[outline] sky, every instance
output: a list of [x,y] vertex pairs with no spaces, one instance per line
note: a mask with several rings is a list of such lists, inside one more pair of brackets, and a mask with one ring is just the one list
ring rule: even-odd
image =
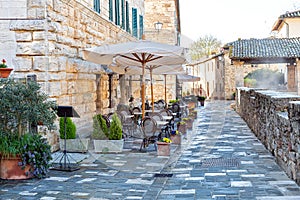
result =
[[238,39],[263,38],[269,37],[272,27],[280,15],[290,11],[300,10],[300,0],[180,0],[180,10],[181,30],[181,34],[195,41],[201,37],[207,35],[211,35],[218,39],[223,43],[226,43],[234,41]]

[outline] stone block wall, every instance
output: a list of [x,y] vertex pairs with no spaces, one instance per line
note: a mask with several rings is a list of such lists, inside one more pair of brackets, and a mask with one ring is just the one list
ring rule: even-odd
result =
[[[115,108],[108,108],[107,73],[101,65],[88,62],[82,59],[82,55],[81,51],[85,48],[106,44],[136,40],[131,35],[109,21],[107,7],[103,8],[103,12],[100,14],[93,11],[93,0],[80,0],[76,1],[62,0],[41,1],[29,0],[13,0],[7,3],[4,7],[0,6],[0,10],[6,9],[11,11],[8,13],[0,12],[0,59],[5,58],[8,65],[14,69],[12,76],[15,78],[23,78],[30,74],[35,74],[44,91],[60,105],[72,105],[81,117],[72,119],[76,124],[78,137],[87,137],[92,131],[92,117],[98,112],[105,114],[112,111]],[[120,98],[115,91],[120,90],[118,79],[118,75],[113,77],[113,97],[114,106],[118,104]],[[57,134],[52,131],[47,133],[48,139],[53,147],[57,146]],[[142,0],[134,1],[134,6],[142,4]],[[12,15],[14,9],[19,15]],[[108,3],[108,1],[101,1],[103,5]],[[10,5],[9,9],[5,7]],[[0,5],[4,5],[2,1]],[[100,80],[96,79],[100,76]]]
[[239,114],[245,121],[257,137],[274,156],[279,165],[284,169],[288,176],[299,184],[300,184],[300,138],[299,130],[300,126],[300,96],[267,90],[253,89],[242,87],[237,89],[236,108]]

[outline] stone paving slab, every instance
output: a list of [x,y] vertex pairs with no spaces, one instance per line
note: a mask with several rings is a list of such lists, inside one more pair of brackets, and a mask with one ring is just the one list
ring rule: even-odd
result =
[[[245,123],[230,107],[231,101],[206,102],[205,107],[198,107],[198,119],[194,122],[193,129],[184,137],[182,145],[172,145],[171,157],[157,156],[154,146],[150,146],[146,151],[138,152],[139,143],[134,140],[126,140],[124,152],[116,154],[95,154],[92,149],[86,154],[71,154],[76,162],[80,161],[80,170],[69,172],[51,170],[48,178],[14,181],[0,180],[0,199],[42,199],[46,200],[63,199],[89,199],[93,200],[122,199],[143,199],[147,200],[160,199],[166,200],[177,199],[233,200],[237,199],[246,200],[254,199],[261,200],[293,200],[300,199],[300,188],[295,182],[289,179],[276,163],[274,158],[264,147],[249,129]],[[56,153],[54,157],[60,155]]]

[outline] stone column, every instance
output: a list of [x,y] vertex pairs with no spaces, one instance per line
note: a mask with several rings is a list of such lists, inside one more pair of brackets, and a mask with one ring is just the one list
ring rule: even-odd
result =
[[244,70],[243,66],[244,62],[242,61],[233,61],[233,65],[235,66],[235,87],[243,87],[244,85]]
[[126,89],[126,84],[125,75],[119,75],[119,79],[120,89],[121,95],[120,104],[127,104]]
[[298,71],[300,71],[296,69],[298,65],[289,64],[287,67],[287,77],[288,75],[287,81],[288,91],[291,92],[296,92],[297,90],[297,84],[296,80],[297,81],[299,76],[297,72]]
[[296,79],[295,77],[296,81],[296,88],[297,86],[296,90],[298,95],[300,94],[300,80],[299,82],[300,78],[300,61],[297,57],[296,62],[296,67],[295,65],[296,73]]

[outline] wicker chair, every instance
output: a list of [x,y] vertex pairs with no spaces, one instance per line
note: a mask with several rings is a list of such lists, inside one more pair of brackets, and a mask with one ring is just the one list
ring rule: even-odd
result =
[[140,150],[142,150],[142,148],[146,148],[149,144],[154,144],[157,140],[156,132],[157,126],[157,125],[154,119],[150,117],[146,117],[142,119],[142,123],[141,123],[143,134],[143,141],[141,145]]

